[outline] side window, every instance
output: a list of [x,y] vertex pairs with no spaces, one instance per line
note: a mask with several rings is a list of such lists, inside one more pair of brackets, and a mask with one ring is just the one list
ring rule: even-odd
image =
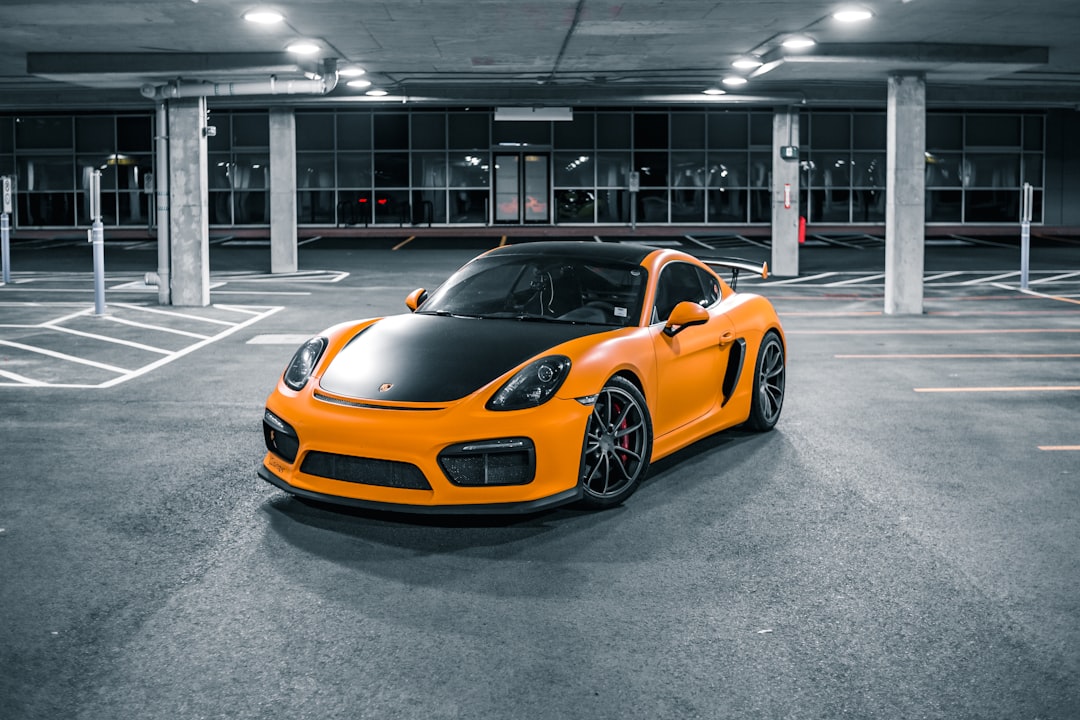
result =
[[677,262],[668,264],[662,269],[658,282],[652,317],[652,322],[659,322],[667,319],[674,308],[679,302],[688,301],[707,307],[713,304],[719,296],[719,285],[704,272],[691,264]]

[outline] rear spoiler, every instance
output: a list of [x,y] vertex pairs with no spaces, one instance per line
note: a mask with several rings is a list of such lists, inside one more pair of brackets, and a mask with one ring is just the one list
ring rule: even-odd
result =
[[703,263],[711,267],[731,270],[731,279],[730,284],[733,290],[736,289],[740,271],[745,271],[760,275],[765,280],[768,276],[768,268],[767,263],[763,262],[759,263],[747,260],[736,258],[720,258],[716,259],[701,259]]

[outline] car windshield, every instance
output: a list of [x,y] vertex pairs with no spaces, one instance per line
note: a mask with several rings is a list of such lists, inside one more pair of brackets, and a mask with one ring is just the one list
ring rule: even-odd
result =
[[419,309],[420,313],[492,318],[597,324],[623,327],[638,324],[648,272],[638,265],[554,255],[495,254],[476,259],[451,276]]

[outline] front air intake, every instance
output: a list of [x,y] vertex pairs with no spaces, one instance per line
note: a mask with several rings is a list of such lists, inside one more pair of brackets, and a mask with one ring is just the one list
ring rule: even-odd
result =
[[529,484],[535,477],[535,449],[532,441],[526,438],[507,438],[458,444],[445,448],[438,458],[440,466],[451,483],[460,486],[500,486]]

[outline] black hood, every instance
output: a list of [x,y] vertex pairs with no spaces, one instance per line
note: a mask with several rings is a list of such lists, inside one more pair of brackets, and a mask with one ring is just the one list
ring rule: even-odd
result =
[[321,387],[330,392],[352,398],[396,402],[447,402],[463,398],[528,359],[564,342],[587,335],[612,329],[604,326],[520,321],[509,319],[480,319],[414,314],[388,317],[363,330],[331,361],[320,382]]

